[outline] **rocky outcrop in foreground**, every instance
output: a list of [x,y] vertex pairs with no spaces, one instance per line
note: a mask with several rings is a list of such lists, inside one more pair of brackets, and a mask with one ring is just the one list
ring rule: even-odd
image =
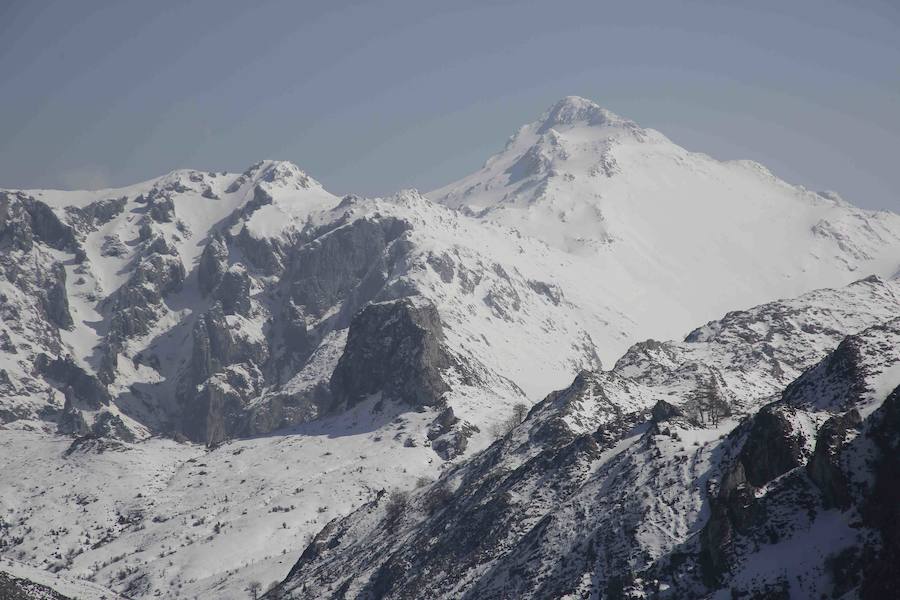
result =
[[4,600],[70,600],[70,598],[61,594],[46,586],[24,579],[15,577],[5,572],[0,572],[0,597]]

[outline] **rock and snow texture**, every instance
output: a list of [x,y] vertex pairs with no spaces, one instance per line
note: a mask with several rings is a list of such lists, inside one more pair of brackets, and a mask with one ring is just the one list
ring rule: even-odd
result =
[[[610,363],[638,339],[678,337],[694,325],[730,310],[823,287],[839,286],[869,274],[891,277],[900,267],[900,216],[859,210],[829,194],[818,194],[781,182],[755,163],[724,163],[683,150],[655,131],[643,129],[579,97],[563,99],[538,121],[522,128],[482,170],[425,198],[410,190],[386,199],[337,198],[291,163],[264,161],[240,175],[181,171],[127,188],[97,192],[11,191],[0,195],[3,312],[0,417],[4,422],[53,420],[71,434],[119,432],[125,438],[165,433],[212,444],[319,418],[342,404],[330,396],[329,381],[355,315],[367,304],[415,297],[434,306],[443,327],[441,377],[447,380],[448,402],[463,419],[479,419],[492,410],[464,390],[485,389],[507,406],[563,386],[578,371]],[[79,386],[38,367],[39,356],[70,361],[68,371],[97,381]]]
[[[546,424],[547,437],[562,427],[581,435],[612,419],[645,413],[671,396],[683,399],[678,409],[694,426],[714,428],[753,412],[845,336],[897,314],[895,273],[900,272],[900,216],[859,210],[837,198],[788,185],[753,163],[723,163],[679,148],[663,137],[578,98],[566,98],[535,123],[526,126],[479,173],[426,196],[408,190],[386,198],[336,197],[290,162],[262,161],[241,174],[183,170],[126,188],[88,192],[0,190],[0,443],[4,485],[0,489],[0,550],[4,555],[110,587],[130,596],[236,594],[252,579],[279,580],[309,535],[387,489],[408,487],[485,448],[530,405],[579,376],[580,398]],[[681,337],[696,325],[735,309],[840,285],[875,274],[851,286],[735,312],[690,334],[684,342],[634,342]],[[60,519],[45,516],[65,505]]]
[[0,597],[4,600],[126,600],[124,597],[103,586],[81,580],[68,578],[60,574],[36,568],[8,557],[0,558]]
[[[210,451],[157,437],[135,444],[105,439],[51,437],[36,431],[4,431],[0,437],[4,487],[0,486],[4,555],[113,588],[130,598],[153,597],[157,590],[173,597],[241,597],[250,581],[268,585],[283,578],[314,535],[334,519],[363,506],[365,535],[377,535],[390,493],[436,478],[449,466],[435,451],[440,443],[455,444],[453,413],[436,418],[432,412],[408,412],[397,404],[373,413],[376,397],[278,435],[228,442]],[[448,503],[450,490],[470,490],[474,500],[461,502],[447,530],[460,537],[437,544],[455,549],[462,570],[471,544],[508,543],[490,533],[495,518],[521,532],[566,500],[582,479],[617,460],[594,485],[605,486],[599,500],[596,488],[586,488],[574,522],[559,525],[579,535],[583,513],[605,519],[603,527],[612,532],[626,514],[632,527],[644,527],[642,540],[662,547],[700,530],[707,489],[699,484],[713,477],[719,437],[734,428],[739,417],[753,413],[810,366],[840,345],[846,334],[865,330],[900,313],[900,284],[871,277],[837,290],[824,290],[730,314],[693,332],[682,342],[643,342],[632,347],[612,370],[583,372],[569,389],[553,394],[533,409],[524,425],[432,486],[425,486],[408,499],[404,518],[424,519]],[[374,541],[354,529],[329,557],[385,558],[393,553],[377,549],[407,547],[398,521],[398,536]],[[884,354],[877,372],[869,372],[876,396],[891,385],[890,354]],[[675,429],[672,438],[647,436],[650,417]],[[616,553],[632,552],[639,543],[626,536],[609,542]],[[327,565],[328,573],[354,574],[358,565],[343,562]],[[653,500],[651,519],[644,522],[644,488]],[[804,413],[795,419],[806,428],[825,420],[823,413],[807,421]],[[586,461],[580,451],[601,458],[574,468],[567,461]],[[312,589],[308,597],[329,596],[326,586]],[[762,461],[758,470],[762,472],[781,461]],[[477,561],[486,554],[474,551],[468,561]],[[721,381],[710,379],[715,369],[721,369]],[[494,500],[498,488],[511,494]],[[429,560],[449,560],[437,551]],[[374,510],[365,504],[381,497]],[[435,533],[448,526],[431,523]]]
[[[626,356],[642,355],[643,361],[626,360],[610,371],[580,374],[571,386],[533,407],[524,422],[484,451],[412,493],[383,494],[346,518],[328,524],[305,550],[285,581],[266,597],[279,600],[314,598],[735,598],[885,598],[896,592],[900,495],[896,481],[900,461],[900,317],[884,319],[885,313],[899,314],[898,285],[870,279],[841,290],[817,292],[791,302],[790,318],[783,318],[784,303],[774,303],[712,323],[679,344],[653,344],[668,360],[658,362],[648,357],[646,343],[633,347]],[[760,368],[755,359],[734,362],[735,379],[723,378],[715,394],[724,397],[723,414],[711,419],[680,371],[694,371],[698,355],[711,362],[761,352],[777,337],[779,369]],[[738,407],[752,412],[740,421],[727,412]],[[836,322],[856,332],[842,339]],[[749,330],[769,336],[745,341]],[[788,372],[804,373],[785,386]]]

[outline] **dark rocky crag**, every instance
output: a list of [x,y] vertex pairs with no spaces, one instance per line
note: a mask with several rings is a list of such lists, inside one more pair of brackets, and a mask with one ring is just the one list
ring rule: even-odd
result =
[[0,599],[5,600],[70,600],[70,598],[59,593],[51,588],[23,578],[15,577],[5,572],[0,571]]
[[409,298],[369,305],[358,313],[351,323],[346,348],[331,377],[331,390],[336,406],[349,407],[372,395],[380,392],[386,397],[400,400],[414,407],[436,406],[440,404],[442,394],[450,389],[442,377],[442,371],[450,367],[452,360],[442,343],[443,334],[439,315],[433,304],[416,302]]

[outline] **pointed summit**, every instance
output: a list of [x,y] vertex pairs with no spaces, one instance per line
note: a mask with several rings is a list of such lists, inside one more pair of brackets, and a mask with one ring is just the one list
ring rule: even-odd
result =
[[566,125],[573,125],[577,123],[584,123],[591,126],[626,122],[622,118],[608,110],[601,107],[592,101],[579,96],[567,96],[560,100],[541,117],[541,124],[537,133],[544,133],[555,127]]
[[226,189],[226,193],[232,193],[236,192],[249,183],[255,185],[263,183],[284,188],[291,188],[296,190],[311,189],[323,190],[322,185],[293,163],[281,160],[264,160],[253,164],[233,181],[230,186]]
[[281,160],[263,160],[251,166],[245,173],[257,180],[284,185],[292,185],[299,188],[308,188],[314,185],[320,188],[320,184],[292,162]]

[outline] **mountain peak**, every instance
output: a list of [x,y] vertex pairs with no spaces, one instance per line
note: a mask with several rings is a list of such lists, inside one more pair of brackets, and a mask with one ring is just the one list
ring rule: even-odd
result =
[[275,184],[279,184],[299,188],[322,187],[318,182],[292,162],[281,160],[263,160],[252,165],[244,172],[243,177]]
[[590,126],[624,122],[622,118],[588,99],[578,96],[566,96],[545,112],[541,119],[541,125],[537,132],[544,133],[554,127],[584,122]]

